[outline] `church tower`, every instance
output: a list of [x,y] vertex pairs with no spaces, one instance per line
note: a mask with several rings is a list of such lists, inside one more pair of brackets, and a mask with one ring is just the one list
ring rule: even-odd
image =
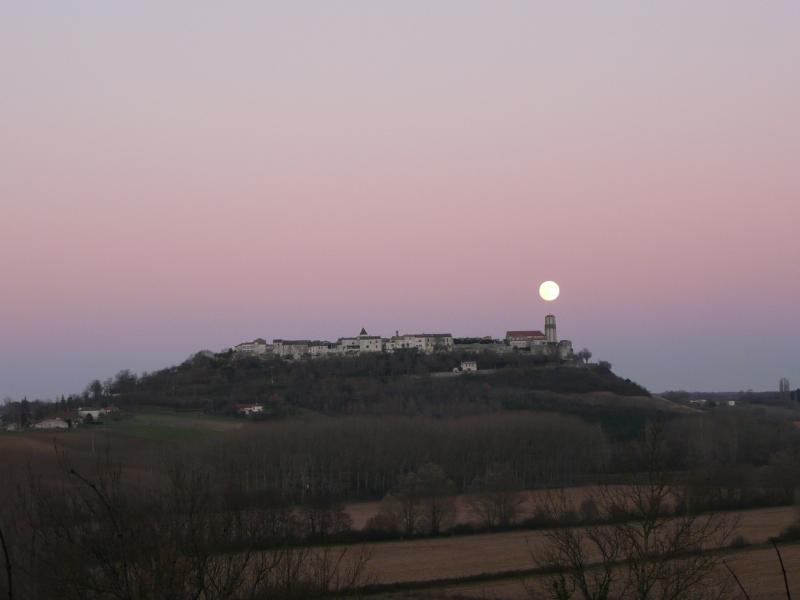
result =
[[555,316],[551,314],[545,317],[545,331],[547,342],[554,343],[558,341],[556,330],[556,325]]

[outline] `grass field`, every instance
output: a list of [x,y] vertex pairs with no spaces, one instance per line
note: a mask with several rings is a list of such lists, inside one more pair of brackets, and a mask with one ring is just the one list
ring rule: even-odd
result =
[[216,416],[212,416],[199,412],[178,412],[169,410],[145,409],[129,415],[124,415],[117,419],[106,419],[102,425],[91,426],[97,428],[147,438],[161,440],[191,440],[205,438],[210,435],[234,431],[242,428],[247,423],[242,419],[238,419]]

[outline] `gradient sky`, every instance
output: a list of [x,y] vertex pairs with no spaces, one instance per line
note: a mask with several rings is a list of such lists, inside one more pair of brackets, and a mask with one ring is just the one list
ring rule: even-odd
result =
[[[800,2],[786,1],[555,2],[467,1],[339,2],[37,2],[8,0],[0,4],[0,396],[48,397],[82,390],[89,379],[110,377],[120,369],[149,370],[174,364],[201,348],[219,349],[255,336],[335,338],[367,328],[371,333],[447,331],[457,335],[503,335],[506,329],[543,327],[544,313],[554,311],[562,335],[651,389],[775,389],[781,375],[800,383]],[[562,285],[562,298],[547,307],[535,293],[544,278]]]

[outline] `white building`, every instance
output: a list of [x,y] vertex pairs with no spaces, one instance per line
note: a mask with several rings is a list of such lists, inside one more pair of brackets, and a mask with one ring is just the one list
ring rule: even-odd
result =
[[45,419],[34,424],[33,427],[36,429],[45,429],[49,430],[56,429],[69,429],[69,424],[65,420],[58,418],[51,419]]
[[369,336],[365,328],[362,329],[358,337],[359,353],[383,352],[383,339],[379,336]]
[[283,340],[277,339],[273,341],[273,351],[274,355],[283,358],[287,358],[298,359],[309,354],[309,348],[310,342],[307,340]]
[[338,338],[336,345],[336,353],[342,355],[357,355],[359,352],[360,344],[358,338]]
[[315,358],[318,357],[323,357],[337,353],[336,344],[325,341],[311,341],[308,346],[308,355]]
[[462,361],[460,367],[461,372],[474,372],[478,371],[478,366],[476,361]]
[[342,356],[355,356],[363,354],[386,352],[390,353],[400,350],[415,350],[421,353],[449,352],[457,349],[468,352],[480,352],[488,350],[499,353],[521,351],[544,357],[557,358],[568,361],[574,357],[571,340],[557,340],[555,317],[547,314],[545,325],[546,334],[539,330],[508,330],[503,341],[486,338],[460,338],[461,342],[456,349],[452,334],[446,333],[396,334],[389,339],[371,335],[363,328],[358,336],[340,338],[334,343],[322,340],[289,340],[275,339],[271,345],[260,339],[237,346],[237,351],[253,353],[267,353],[271,351],[275,357],[291,359],[314,358],[337,355]]
[[514,348],[529,350],[534,346],[545,346],[548,340],[545,334],[538,330],[512,330],[506,332],[505,340],[506,344]]
[[248,416],[255,414],[263,413],[264,408],[263,405],[255,404],[248,405],[237,405],[237,413]]
[[438,352],[447,352],[452,351],[454,345],[452,335],[448,333],[432,334],[426,334],[412,334],[396,335],[385,342],[385,351],[390,352],[406,349],[415,349],[420,352],[427,354]]
[[110,412],[108,409],[98,408],[78,408],[78,414],[81,419],[85,419],[87,416],[91,416],[93,420],[98,420],[102,416]]
[[244,342],[237,345],[232,348],[233,351],[239,354],[243,354],[259,356],[265,355],[271,350],[271,346],[262,338],[258,338],[250,342]]

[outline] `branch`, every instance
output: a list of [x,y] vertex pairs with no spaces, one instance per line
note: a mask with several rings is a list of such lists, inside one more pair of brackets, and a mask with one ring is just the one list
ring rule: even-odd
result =
[[4,553],[5,565],[7,576],[7,584],[8,600],[13,600],[13,589],[12,566],[10,555],[10,553],[2,527],[0,527],[0,544]]

